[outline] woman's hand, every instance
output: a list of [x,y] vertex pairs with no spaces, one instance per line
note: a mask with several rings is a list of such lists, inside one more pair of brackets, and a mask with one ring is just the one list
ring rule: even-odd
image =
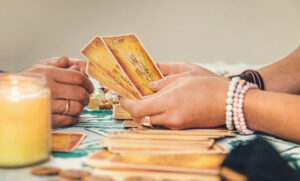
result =
[[177,74],[181,74],[185,73],[190,72],[189,75],[209,76],[218,76],[218,75],[209,70],[202,67],[198,65],[190,63],[182,62],[169,62],[167,63],[159,63],[157,64],[159,68],[165,76],[167,76]]
[[146,116],[150,116],[150,120],[153,125],[160,125],[172,129],[178,129],[202,127],[214,127],[222,125],[225,123],[225,107],[226,93],[229,85],[229,81],[221,78],[215,77],[188,76],[174,80],[168,84],[160,85],[158,81],[158,92],[150,96],[145,97],[143,100],[138,101],[121,98],[120,101],[121,106],[131,114],[136,121],[140,122]]

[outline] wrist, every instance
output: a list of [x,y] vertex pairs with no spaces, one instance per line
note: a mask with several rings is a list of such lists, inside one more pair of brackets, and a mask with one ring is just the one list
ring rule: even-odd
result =
[[254,131],[250,128],[250,130],[246,120],[244,110],[244,106],[245,97],[249,90],[252,89],[258,89],[257,85],[246,81],[237,76],[232,78],[228,87],[228,91],[226,95],[227,97],[226,102],[226,106],[225,121],[227,129],[232,130],[235,128],[240,134],[245,135],[253,134]]
[[224,81],[224,79],[222,79],[223,84],[221,85],[223,86],[218,86],[219,93],[215,97],[218,99],[216,100],[211,100],[215,102],[215,106],[218,108],[211,114],[217,116],[216,120],[218,120],[218,126],[222,126],[225,125],[226,115],[226,104],[228,88],[230,84],[230,80],[228,79]]
[[261,100],[261,93],[263,93],[264,92],[258,89],[251,89],[245,94],[244,103],[244,109],[243,109],[246,122],[248,127],[253,130],[260,131],[262,130],[261,125],[260,127],[258,123],[255,119],[255,114],[257,111],[258,108],[259,110],[261,105],[260,102],[257,100]]

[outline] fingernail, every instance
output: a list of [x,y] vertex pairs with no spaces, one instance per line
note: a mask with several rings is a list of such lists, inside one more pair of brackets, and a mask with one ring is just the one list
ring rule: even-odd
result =
[[69,69],[80,71],[78,70],[80,69],[79,66],[75,65],[72,65]]
[[152,89],[154,89],[158,87],[158,85],[157,81],[152,81],[154,82],[149,83],[149,87]]

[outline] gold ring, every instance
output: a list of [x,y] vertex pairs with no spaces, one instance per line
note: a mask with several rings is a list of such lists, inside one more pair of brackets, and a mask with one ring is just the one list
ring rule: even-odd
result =
[[67,99],[66,102],[67,100],[65,110],[63,113],[63,115],[67,115],[70,109],[70,100]]
[[152,127],[151,121],[150,120],[150,116],[145,116],[144,121],[143,119],[142,125],[148,127]]

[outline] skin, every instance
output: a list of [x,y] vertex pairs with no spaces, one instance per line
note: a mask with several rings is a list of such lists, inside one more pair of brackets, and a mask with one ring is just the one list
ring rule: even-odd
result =
[[[51,92],[51,100],[52,122],[52,128],[55,128],[69,126],[77,123],[78,119],[78,115],[82,113],[83,109],[89,102],[89,93],[92,93],[94,88],[91,82],[87,77],[84,72],[86,64],[83,60],[64,57],[54,57],[39,62],[33,65],[22,73],[38,73],[44,75],[47,81],[47,85]],[[66,99],[70,100],[70,109],[66,115],[62,115],[66,108]]]
[[267,66],[260,69],[258,71],[261,75],[263,78],[265,86],[265,90],[270,91],[276,92],[280,92],[294,94],[300,94],[300,47],[299,47],[286,57],[279,61]]
[[[230,80],[213,73],[199,66],[185,63],[159,63],[162,73],[167,76],[163,79],[150,83],[149,87],[157,92],[139,101],[130,100],[123,98],[120,99],[121,106],[131,114],[136,121],[141,122],[145,116],[150,116],[151,123],[154,125],[160,125],[172,129],[215,127],[225,125],[225,102]],[[266,90],[264,91],[251,89],[246,93],[243,107],[247,126],[251,129],[264,132],[296,142],[300,143],[300,126],[295,126],[300,124],[300,96],[295,94],[300,93],[300,47],[288,56],[276,63],[262,68],[259,70],[264,80]]]

